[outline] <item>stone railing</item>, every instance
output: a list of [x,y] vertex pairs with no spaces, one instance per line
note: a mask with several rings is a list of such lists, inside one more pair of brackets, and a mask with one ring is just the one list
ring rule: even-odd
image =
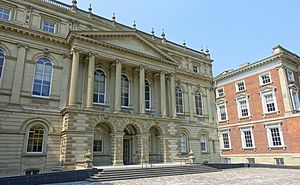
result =
[[39,0],[42,2],[53,5],[54,6],[67,10],[70,10],[71,8],[71,7],[64,4],[58,1],[54,0]]

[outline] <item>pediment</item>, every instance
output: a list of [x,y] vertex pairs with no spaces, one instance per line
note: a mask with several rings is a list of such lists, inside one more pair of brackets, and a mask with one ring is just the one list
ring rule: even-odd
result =
[[87,38],[92,40],[106,45],[109,47],[113,47],[113,48],[122,50],[127,51],[131,53],[144,56],[148,56],[152,58],[156,58],[156,59],[170,62],[175,64],[177,63],[175,59],[171,56],[162,50],[154,44],[135,31],[118,31],[120,32],[113,31],[109,31],[105,32],[101,31],[102,32],[74,32],[75,35],[78,35],[82,37]]

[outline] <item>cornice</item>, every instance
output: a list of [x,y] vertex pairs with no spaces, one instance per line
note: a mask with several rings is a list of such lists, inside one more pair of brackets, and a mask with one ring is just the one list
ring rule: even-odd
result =
[[[174,66],[178,66],[177,62],[173,59],[169,56],[168,59],[166,54],[163,54],[160,50],[161,55],[165,56],[166,60],[161,59],[150,55],[132,50],[122,47],[109,43],[97,40],[88,37],[86,36],[101,37],[129,37],[134,35],[136,33],[130,32],[91,32],[91,36],[88,32],[80,32],[79,31],[80,35],[76,32],[70,32],[70,33],[67,38],[67,42],[68,44],[72,44],[76,39],[79,40],[98,45],[115,50],[142,57],[160,62]],[[142,42],[148,42],[138,37],[137,38],[142,40]],[[149,46],[151,45],[146,44]]]
[[196,79],[198,80],[202,80],[210,82],[214,82],[213,81],[212,77],[205,76],[201,75],[194,74],[190,72],[188,72],[181,70],[176,70],[176,75],[179,75],[184,76],[190,78]]
[[222,73],[215,77],[214,80],[215,81],[220,80],[236,75],[245,71],[247,71],[256,67],[260,66],[264,64],[275,60],[282,57],[283,53],[279,53],[279,54],[274,55],[266,58],[262,60],[260,60],[256,62],[241,68],[236,69],[232,71],[225,73],[227,74],[222,74]]
[[4,30],[15,33],[19,34],[23,34],[25,36],[35,37],[36,38],[60,44],[66,45],[67,43],[65,39],[60,37],[56,35],[55,36],[50,34],[45,33],[34,30],[24,27],[14,24],[8,22],[0,21],[0,30]]

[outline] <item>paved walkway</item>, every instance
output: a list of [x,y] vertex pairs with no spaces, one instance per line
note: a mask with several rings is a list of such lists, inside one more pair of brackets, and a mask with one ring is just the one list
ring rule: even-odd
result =
[[170,176],[150,178],[129,180],[115,181],[105,183],[95,182],[93,183],[84,181],[67,183],[60,183],[60,185],[162,185],[225,185],[274,185],[300,185],[300,170],[284,169],[255,168],[238,168],[236,169],[229,169],[218,172],[196,174],[188,175]]

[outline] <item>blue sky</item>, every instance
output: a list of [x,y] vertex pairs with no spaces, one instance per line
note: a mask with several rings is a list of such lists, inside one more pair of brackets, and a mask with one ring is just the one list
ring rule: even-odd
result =
[[[166,38],[171,41],[181,44],[186,40],[187,46],[194,49],[199,50],[203,47],[208,46],[213,60],[213,72],[215,76],[226,69],[237,68],[241,63],[250,62],[254,62],[270,55],[274,46],[279,44],[300,56],[300,0],[206,0],[154,0],[150,1],[140,0],[78,0],[78,4],[79,8],[87,10],[90,2],[92,4],[93,12],[103,17],[110,19],[115,11],[117,22],[130,26],[136,21],[137,29],[150,33],[152,26],[156,35],[160,36],[163,28],[165,30]],[[72,0],[60,0],[69,4]]]

